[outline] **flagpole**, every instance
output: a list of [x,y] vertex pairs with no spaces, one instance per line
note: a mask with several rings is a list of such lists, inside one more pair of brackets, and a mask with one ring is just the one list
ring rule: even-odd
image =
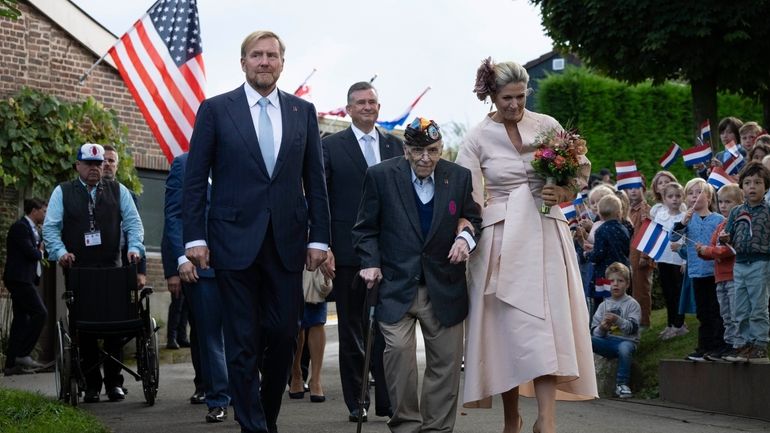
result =
[[374,77],[373,75],[369,81],[370,84],[374,82],[374,81],[378,76],[377,72],[376,74],[375,72]]
[[311,72],[305,79],[298,87],[296,91],[295,89],[295,94],[305,85],[318,69],[314,68],[313,69]]
[[[113,48],[120,42],[121,38],[117,38],[113,45],[108,49],[106,53],[101,56],[80,78],[77,85],[83,85],[83,84],[97,66],[104,61],[104,60],[108,55],[111,49]],[[122,33],[122,35],[125,35],[135,28],[137,22],[141,21],[147,14],[147,12],[144,13],[128,30]],[[150,8],[151,9],[155,6],[155,2]]]

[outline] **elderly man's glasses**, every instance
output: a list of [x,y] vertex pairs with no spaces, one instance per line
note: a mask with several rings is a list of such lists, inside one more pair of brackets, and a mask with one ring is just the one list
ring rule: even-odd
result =
[[436,158],[440,156],[443,149],[439,147],[435,148],[428,148],[408,147],[408,151],[410,155],[414,158],[422,158],[422,156],[427,154],[431,158]]

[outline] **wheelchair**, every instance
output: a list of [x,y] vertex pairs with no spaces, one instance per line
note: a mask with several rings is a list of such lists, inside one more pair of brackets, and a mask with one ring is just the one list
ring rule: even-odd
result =
[[[98,368],[109,358],[137,380],[141,382],[146,403],[151,406],[155,403],[159,380],[158,340],[156,334],[159,328],[150,314],[149,296],[153,291],[152,287],[146,286],[140,290],[137,286],[136,264],[123,267],[109,268],[72,268],[65,271],[66,287],[63,298],[67,307],[67,313],[57,321],[55,373],[58,400],[77,406],[79,397],[86,389],[85,376],[91,369]],[[83,371],[78,343],[84,335],[97,338],[109,337],[119,339],[121,349],[133,339],[136,344],[136,372],[100,348],[98,362],[88,370]]]

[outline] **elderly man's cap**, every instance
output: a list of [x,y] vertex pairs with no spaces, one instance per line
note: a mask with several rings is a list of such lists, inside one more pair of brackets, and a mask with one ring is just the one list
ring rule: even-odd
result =
[[406,128],[404,134],[405,140],[405,144],[409,146],[424,147],[439,141],[442,137],[438,125],[433,120],[429,120],[421,117],[416,117]]
[[81,146],[78,152],[77,159],[79,161],[104,161],[104,153],[105,151],[102,145],[98,144],[90,143],[86,143]]

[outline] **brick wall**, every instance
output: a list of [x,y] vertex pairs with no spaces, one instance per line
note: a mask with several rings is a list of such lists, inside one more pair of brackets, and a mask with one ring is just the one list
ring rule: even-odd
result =
[[[78,83],[80,76],[99,58],[65,31],[24,0],[18,5],[23,14],[17,21],[0,18],[0,98],[6,98],[16,93],[21,87],[26,86],[45,91],[63,100],[78,101],[90,96],[116,112],[121,124],[127,126],[129,149],[138,168],[167,171],[169,166],[165,157],[156,142],[118,72],[107,63],[99,64],[82,86]],[[166,290],[159,254],[148,257],[148,281],[157,289]],[[12,190],[4,190],[0,200],[0,211],[4,214],[13,214],[14,219],[19,213],[19,196]],[[5,230],[0,235],[1,249],[5,247]]]

